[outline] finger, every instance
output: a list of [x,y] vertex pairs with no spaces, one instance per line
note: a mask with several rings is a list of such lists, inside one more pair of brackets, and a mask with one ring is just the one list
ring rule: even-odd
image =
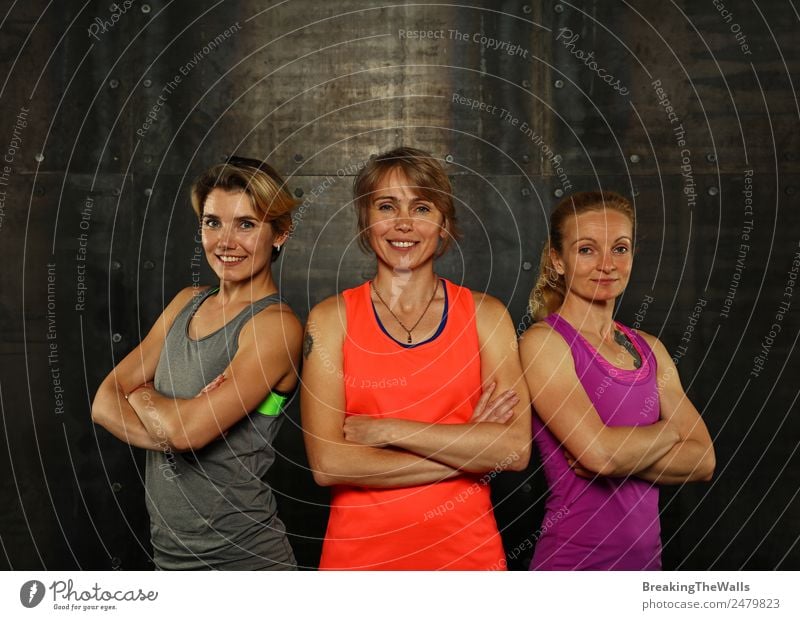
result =
[[488,404],[487,410],[491,413],[494,411],[499,411],[508,406],[508,402],[512,399],[517,398],[517,402],[519,402],[519,398],[517,397],[517,393],[513,390],[507,390]]
[[492,382],[482,394],[474,410],[471,421],[482,421],[487,412],[486,407],[496,386],[496,383]]
[[487,409],[490,414],[502,415],[505,410],[515,405],[514,398],[518,403],[519,400],[516,394],[513,390],[508,390],[499,396],[489,404]]
[[513,416],[514,408],[521,400],[516,396],[514,396],[498,406],[492,413],[490,420],[491,421],[499,423],[505,423]]

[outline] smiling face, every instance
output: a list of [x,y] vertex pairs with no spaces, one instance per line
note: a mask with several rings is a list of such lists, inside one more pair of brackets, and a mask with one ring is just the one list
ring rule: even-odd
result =
[[209,193],[203,206],[203,214],[201,219],[202,241],[208,263],[221,280],[238,281],[249,279],[270,269],[272,251],[273,245],[279,245],[285,242],[288,233],[276,236],[270,223],[261,220],[252,205],[250,197],[245,192],[231,192],[221,189],[214,189]]
[[414,186],[400,169],[394,168],[384,175],[371,195],[368,210],[367,219],[369,244],[381,262],[395,269],[414,269],[427,262],[432,261],[440,240],[446,238],[445,218],[433,202],[421,196],[418,188]]
[[622,294],[629,280],[632,264],[633,224],[628,216],[611,208],[592,211],[586,211],[576,216],[571,216],[564,222],[562,230],[562,249],[560,253],[551,248],[551,259],[557,272],[564,275],[568,293],[576,295],[590,301],[612,300]]

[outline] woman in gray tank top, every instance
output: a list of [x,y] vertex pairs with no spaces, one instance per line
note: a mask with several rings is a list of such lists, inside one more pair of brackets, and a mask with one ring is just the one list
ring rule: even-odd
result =
[[146,496],[156,568],[168,570],[215,569],[293,569],[297,566],[265,475],[275,458],[271,444],[281,423],[282,404],[296,385],[302,334],[301,324],[278,292],[270,267],[289,235],[292,211],[297,205],[279,175],[264,162],[232,157],[227,163],[209,169],[194,182],[191,203],[200,220],[205,256],[219,280],[218,287],[186,287],[167,307],[140,345],[119,363],[100,386],[92,406],[92,419],[129,445],[146,449]]

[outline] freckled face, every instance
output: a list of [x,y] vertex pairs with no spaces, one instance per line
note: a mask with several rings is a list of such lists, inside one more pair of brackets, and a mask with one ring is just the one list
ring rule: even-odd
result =
[[279,245],[286,241],[286,234],[276,236],[270,223],[262,221],[254,209],[250,198],[245,192],[230,192],[218,188],[211,191],[205,202],[201,219],[202,241],[208,263],[221,280],[232,281],[246,280],[270,268],[273,245]]
[[612,300],[621,295],[628,283],[632,267],[633,226],[628,216],[618,211],[602,210],[590,211],[569,218],[564,224],[562,253],[551,250],[551,258],[558,273],[564,274],[568,292],[592,301]]
[[369,242],[379,260],[395,268],[412,269],[432,259],[441,239],[446,237],[445,218],[433,202],[420,196],[420,192],[400,169],[393,169],[382,178],[372,195],[367,218]]

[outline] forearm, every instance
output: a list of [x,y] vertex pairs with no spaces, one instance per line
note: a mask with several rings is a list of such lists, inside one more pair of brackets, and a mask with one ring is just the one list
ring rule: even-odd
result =
[[588,450],[586,455],[576,455],[577,460],[588,469],[604,476],[627,476],[646,469],[664,457],[678,442],[680,438],[676,430],[663,421],[651,425],[630,427],[604,427],[600,432],[592,447]]
[[180,411],[181,399],[176,399],[165,397],[152,388],[144,388],[137,390],[129,396],[129,402],[138,419],[147,432],[151,439],[158,443],[160,447],[168,446],[175,451],[179,450],[177,438],[180,433],[184,433]]
[[639,471],[635,475],[642,479],[660,484],[681,484],[686,482],[710,480],[713,474],[715,464],[713,450],[699,441],[689,439],[678,443],[665,455],[649,466]]
[[123,392],[116,386],[112,388],[104,388],[99,391],[92,405],[92,420],[104,428],[117,438],[135,447],[153,450],[160,449],[158,439],[151,436],[149,432],[127,400]]
[[321,486],[346,485],[379,488],[399,488],[434,483],[460,475],[458,470],[433,460],[426,459],[404,451],[391,448],[378,448],[346,442],[326,449],[326,453],[311,459],[314,478]]
[[530,437],[520,437],[521,433],[511,425],[491,422],[482,422],[466,424],[429,424],[405,420],[386,419],[387,443],[425,458],[434,460],[456,469],[474,473],[482,473],[492,470],[514,468],[516,463],[527,463],[527,455],[529,451]]

